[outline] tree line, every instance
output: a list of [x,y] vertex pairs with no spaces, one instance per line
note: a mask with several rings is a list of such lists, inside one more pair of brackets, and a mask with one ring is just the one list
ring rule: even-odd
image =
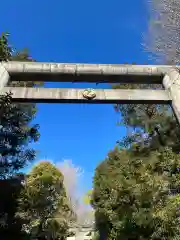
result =
[[[165,105],[152,105],[146,104],[138,105],[131,104],[127,105],[115,105],[115,111],[121,115],[121,123],[128,129],[129,135],[117,142],[117,145],[99,165],[96,169],[93,181],[93,190],[91,194],[91,203],[95,211],[96,234],[95,239],[144,240],[171,240],[180,239],[180,169],[180,129],[170,107]],[[149,27],[145,35],[143,44],[145,48],[157,62],[165,64],[179,64],[180,54],[179,50],[180,2],[177,0],[152,0],[148,3],[150,14]],[[163,87],[159,85],[119,84],[111,87],[124,89],[135,88],[146,88],[159,89]]]

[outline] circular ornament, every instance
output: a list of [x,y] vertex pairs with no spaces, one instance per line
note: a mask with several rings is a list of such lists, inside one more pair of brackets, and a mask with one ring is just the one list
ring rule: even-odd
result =
[[85,89],[82,94],[84,98],[89,99],[87,100],[91,100],[95,98],[96,96],[95,90],[90,88],[86,89]]

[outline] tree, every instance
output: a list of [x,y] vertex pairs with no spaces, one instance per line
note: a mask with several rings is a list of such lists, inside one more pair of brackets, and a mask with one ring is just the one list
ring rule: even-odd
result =
[[23,110],[20,105],[12,104],[11,95],[7,94],[5,96],[1,96],[0,105],[0,110],[1,114],[0,121],[0,146],[1,144],[0,153],[0,178],[5,179],[11,176],[26,165],[30,161],[34,160],[36,155],[36,151],[28,147],[28,143],[33,141],[37,141],[39,137],[38,129],[38,125],[29,126],[29,122],[32,120],[34,113],[29,111],[34,111],[29,107],[23,106]]
[[[25,183],[24,188],[21,193],[19,199],[19,210],[17,215],[21,217],[25,221],[24,227],[33,235],[38,236],[38,239],[44,239],[48,236],[50,237],[47,239],[60,239],[58,234],[62,233],[61,238],[62,239],[66,236],[68,229],[68,218],[71,214],[71,208],[70,208],[63,182],[63,176],[61,172],[53,165],[49,162],[41,162],[33,168],[27,177]],[[55,231],[54,229],[59,229],[60,233]],[[57,236],[53,238],[52,235]]]
[[[180,35],[179,31],[180,21],[180,0],[149,0],[147,6],[150,16],[148,24],[148,28],[144,35],[143,44],[144,48],[149,54],[153,59],[156,62],[163,64],[179,64],[180,58]],[[175,119],[170,108],[166,106],[150,105],[139,105],[129,104],[131,105],[116,106],[117,111],[121,112],[124,124],[129,127],[137,128],[146,129],[145,131],[150,130],[150,139],[152,134],[152,130],[157,137],[158,132],[153,130],[157,127],[161,129],[161,138],[165,128],[166,133],[163,137],[165,142],[169,139],[167,144],[170,144],[174,151],[179,152],[179,129],[175,123]],[[140,88],[161,88],[157,85],[149,85],[135,85],[135,87]],[[128,85],[118,85],[114,87],[118,88],[133,88],[132,84]],[[173,124],[173,131],[171,132],[169,131]],[[126,140],[134,141],[128,137]],[[167,136],[170,134],[172,136]]]
[[94,179],[94,187],[92,200],[92,204],[95,210],[96,226],[100,235],[100,239],[128,239],[138,240],[143,239],[154,240],[167,239],[165,240],[173,239],[179,235],[179,199],[180,194],[172,195],[173,191],[179,183],[180,176],[179,172],[180,160],[179,155],[173,153],[169,148],[161,152],[153,152],[147,157],[136,155],[132,150],[120,150],[116,147],[101,164],[97,167]]
[[[0,153],[0,178],[7,178],[12,175],[26,165],[29,161],[33,161],[35,159],[36,153],[33,149],[29,148],[28,144],[39,139],[39,134],[38,130],[39,126],[37,124],[31,125],[29,124],[35,116],[37,110],[35,104],[13,104],[12,101],[11,94],[7,94],[1,97],[0,104],[0,146],[1,144]],[[13,54],[12,49],[9,45],[8,40],[8,34],[2,34],[0,41],[0,59],[4,61],[18,60],[35,61],[30,59],[27,50],[20,51]],[[24,82],[10,82],[9,85],[12,86],[20,86],[24,85],[33,87],[35,84],[31,82],[30,83]]]
[[141,148],[151,151],[157,150],[165,146],[169,146],[177,155],[180,151],[180,135],[179,126],[174,116],[172,111],[169,106],[164,105],[164,106],[160,105],[142,104],[128,104],[130,105],[124,104],[126,105],[119,105],[115,106],[116,111],[120,114],[121,118],[121,124],[127,128],[129,133],[122,140],[117,142],[121,147],[126,148],[130,146],[136,146],[137,148]]
[[23,177],[24,176],[20,174],[18,175],[13,177],[5,180],[0,180],[0,190],[2,194],[1,193],[0,206],[0,238],[3,239],[10,239],[8,240],[14,239],[14,237],[25,240],[27,236],[26,232],[21,231],[22,226],[22,222],[20,218],[16,217],[15,217],[18,207],[18,202],[15,200],[18,198],[21,191],[23,187],[22,183]]
[[1,37],[0,38],[0,62],[3,61],[7,61],[11,58],[12,54],[12,48],[9,44],[8,42],[8,38],[9,34],[7,33],[2,33]]
[[[35,124],[33,125],[30,124],[37,111],[35,104],[13,104],[11,94],[8,93],[0,97],[0,166],[0,193],[4,192],[1,198],[0,203],[1,208],[0,211],[1,224],[0,233],[0,238],[7,239],[15,238],[20,239],[25,237],[20,230],[21,228],[21,223],[20,219],[15,217],[15,215],[17,208],[17,197],[22,187],[21,182],[17,177],[16,173],[30,161],[34,161],[36,154],[35,150],[29,147],[29,143],[38,141],[39,137],[39,133],[38,130],[39,126]],[[30,58],[27,50],[17,52],[13,52],[12,48],[9,44],[8,35],[3,33],[0,38],[0,61],[9,61],[13,60],[20,61],[35,61]],[[9,82],[9,86],[36,86],[36,84],[29,82],[17,82]]]
[[[157,61],[162,64],[179,64],[180,50],[179,40],[180,40],[179,28],[180,24],[180,4],[179,0],[149,0],[147,5],[150,15],[150,19],[148,23],[148,29],[145,34],[143,45],[144,45],[146,51],[152,56],[154,61]],[[180,151],[179,142],[180,137],[179,134],[179,128],[176,123],[176,121],[169,107],[165,106],[151,105],[126,105],[122,106],[117,106],[117,110],[120,111],[123,117],[123,122],[128,126],[137,128],[146,129],[145,131],[150,130],[150,138],[148,136],[148,140],[151,139],[151,135],[156,135],[156,139],[158,138],[165,145],[170,145],[173,149],[173,151],[178,152]],[[135,87],[142,88],[160,88],[160,86],[154,85],[139,85]],[[128,88],[133,88],[132,85],[128,85]],[[129,136],[126,140],[130,140]],[[127,88],[124,84],[123,87]],[[115,86],[119,88],[121,86]],[[158,133],[161,132],[161,135]]]
[[[171,163],[167,172],[176,172],[178,177],[177,169],[175,170],[172,159],[178,158],[180,149],[179,141],[180,137],[179,132],[179,127],[169,107],[170,106],[150,105],[146,104],[138,105],[133,104],[131,105],[115,106],[117,112],[121,114],[123,124],[133,132],[124,138],[120,143],[120,147],[124,149],[121,153],[117,148],[116,153],[103,162],[97,176],[101,176],[105,175],[105,180],[100,180],[94,183],[97,189],[94,187],[97,197],[98,191],[110,191],[107,187],[107,179],[111,179],[111,189],[118,184],[118,175],[114,175],[110,173],[112,169],[124,169],[124,174],[128,180],[128,187],[121,179],[119,182],[123,182],[123,191],[121,191],[121,185],[116,193],[122,201],[118,202],[108,200],[109,196],[113,196],[111,191],[108,195],[108,197],[103,199],[104,203],[104,208],[100,195],[98,202],[100,207],[95,208],[97,225],[101,232],[100,236],[104,234],[116,239],[120,236],[124,239],[173,239],[173,237],[179,237],[179,229],[177,228],[179,219],[176,215],[169,216],[168,213],[176,211],[179,203],[175,206],[171,202],[176,202],[179,197],[179,188],[176,184],[170,187],[170,183],[174,178],[173,174],[169,174],[168,183],[164,177],[164,172],[161,176],[161,182],[154,184],[155,187],[159,188],[159,185],[169,184],[167,188],[167,193],[164,193],[165,197],[150,188],[151,197],[147,196],[153,205],[147,205],[146,193],[140,184],[136,184],[141,178],[146,180],[147,187],[148,191],[153,179],[159,174],[159,167],[162,163],[165,165],[163,152],[167,154],[166,158],[167,162]],[[121,215],[126,217],[119,220],[114,224],[109,218],[113,218],[116,211]],[[127,204],[123,209],[129,208],[128,213],[122,211],[121,207],[123,201]],[[115,86],[117,87],[132,88],[138,86],[126,85]],[[149,168],[150,162],[158,168],[152,169],[149,173]],[[131,205],[135,201],[135,208],[131,208],[128,204],[129,200]],[[152,200],[155,196],[160,196],[157,202]],[[137,163],[138,175],[133,170]],[[121,230],[118,236],[118,232],[121,227],[125,229],[122,234]],[[142,208],[138,202],[140,198],[141,204],[147,206]],[[115,165],[110,171],[109,164]],[[134,189],[139,195],[134,196]],[[115,164],[115,163],[121,162],[121,166]],[[149,178],[145,178],[148,171]],[[147,219],[149,228],[146,225],[146,219]],[[105,234],[104,229],[109,229]],[[165,149],[168,145],[171,149]],[[108,213],[103,209],[109,209]],[[180,180],[176,178],[176,183]],[[172,222],[166,220],[170,218]],[[145,86],[138,85],[140,88]],[[130,190],[126,191],[127,186]],[[130,232],[135,235],[129,235]],[[139,160],[141,164],[138,166]],[[98,187],[98,183],[102,188]],[[131,202],[131,197],[134,201]],[[139,226],[139,221],[142,226]],[[155,212],[153,215],[149,214]],[[158,219],[160,215],[162,218]],[[172,229],[176,230],[174,233]],[[111,215],[108,215],[110,211]]]
[[[130,104],[121,106],[119,105],[115,106],[116,111],[121,114],[121,124],[125,125],[130,132],[123,140],[118,142],[123,150],[115,149],[108,157],[96,170],[94,181],[93,199],[92,203],[95,209],[96,220],[96,224],[102,239],[107,237],[117,239],[179,239],[179,215],[178,211],[179,207],[179,178],[178,167],[173,164],[179,161],[180,143],[179,127],[169,106],[151,105],[144,104],[140,105]],[[144,39],[145,50],[148,51],[155,61],[164,64],[179,64],[179,48],[180,4],[179,0],[168,1],[166,0],[149,0],[150,17],[149,28]],[[112,87],[117,88],[143,88],[160,89],[163,87],[159,85],[120,84]],[[160,191],[162,186],[164,186],[163,191]],[[165,148],[169,145],[170,149]],[[152,180],[154,184],[152,189]],[[153,191],[157,188],[157,192]],[[159,176],[159,182],[157,181]]]

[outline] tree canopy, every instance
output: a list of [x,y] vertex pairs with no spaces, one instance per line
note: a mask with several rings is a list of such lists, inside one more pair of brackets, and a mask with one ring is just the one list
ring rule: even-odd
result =
[[169,149],[168,148],[161,152],[157,151],[153,152],[147,157],[140,156],[129,150],[120,150],[116,147],[101,164],[97,167],[94,179],[94,188],[92,200],[92,204],[95,210],[96,222],[96,226],[100,233],[100,236],[104,239],[128,239],[147,239],[156,240],[164,239],[168,240],[173,238],[179,236],[179,214],[178,210],[180,195],[176,191],[179,184],[180,176],[179,171],[180,161],[180,157]]
[[64,186],[62,173],[53,165],[49,162],[41,162],[33,168],[26,178],[24,186],[19,197],[19,209],[17,215],[21,217],[25,221],[23,226],[26,231],[30,232],[31,236],[35,236],[41,239],[46,239],[46,237],[55,236],[47,239],[63,239],[68,233],[68,226],[70,218],[72,214],[72,210],[69,203]]
[[[31,143],[38,141],[40,135],[39,132],[39,126],[36,124],[31,124],[31,122],[36,115],[37,109],[35,104],[14,104],[10,93],[0,96],[0,167],[0,190],[2,194],[0,201],[0,219],[1,223],[0,234],[0,238],[5,239],[12,239],[16,238],[19,239],[23,238],[27,235],[21,231],[21,220],[15,216],[17,211],[18,206],[17,202],[22,186],[21,182],[23,175],[17,174],[22,168],[35,159],[36,155],[36,151],[28,145]],[[0,38],[0,61],[9,61],[13,60],[20,61],[34,61],[29,56],[28,50],[17,51],[13,52],[13,50],[9,43],[8,34],[3,33]],[[10,82],[9,85],[12,86],[14,85],[19,86],[25,85],[34,87],[35,83],[27,83],[24,78],[25,82]]]
[[[179,169],[180,135],[179,126],[170,107],[166,105],[146,104],[115,105],[114,107],[121,119],[120,123],[127,128],[128,132],[126,137],[117,141],[117,145],[115,149],[109,153],[106,159],[96,168],[93,185],[92,204],[95,210],[96,226],[100,239],[131,239],[136,240],[149,239],[158,240],[162,239],[169,240],[180,238],[179,220],[179,184],[180,176]],[[163,64],[179,64],[179,11],[180,6],[179,1],[151,0],[148,5],[151,16],[149,27],[144,40],[145,50],[150,52],[150,55]],[[111,86],[114,88],[121,88],[128,89],[137,88],[162,89],[162,86],[151,84],[119,84]]]
[[[23,167],[29,162],[34,160],[36,155],[35,150],[29,147],[29,143],[38,141],[40,135],[38,130],[40,125],[36,124],[31,125],[31,122],[36,115],[37,109],[35,104],[16,104],[12,103],[11,93],[7,93],[5,96],[1,96],[0,103],[0,146],[1,144],[0,153],[0,159],[1,157],[0,165],[0,178],[6,178],[18,171]],[[8,34],[2,34],[0,41],[0,57],[1,61],[9,61],[13,60],[20,61],[24,60],[29,61],[34,61],[29,58],[29,54],[27,50],[22,51],[13,53],[12,49],[9,45],[8,40]],[[27,81],[23,82],[10,82],[9,85],[21,86],[22,84],[27,85]],[[28,83],[28,85],[34,86],[34,83]]]

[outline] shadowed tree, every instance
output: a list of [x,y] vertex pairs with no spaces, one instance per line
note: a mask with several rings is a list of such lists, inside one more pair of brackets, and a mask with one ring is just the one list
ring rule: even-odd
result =
[[[0,202],[1,208],[0,213],[1,223],[0,234],[0,238],[4,239],[8,239],[15,238],[20,239],[20,234],[21,224],[15,216],[17,205],[16,199],[20,190],[22,186],[21,181],[16,179],[16,173],[27,164],[35,159],[36,153],[34,149],[29,146],[29,143],[36,142],[39,138],[39,134],[38,130],[39,126],[35,124],[33,126],[31,123],[37,111],[35,104],[16,104],[12,103],[11,94],[8,93],[0,97],[0,180],[1,178],[0,187],[0,193],[6,192],[6,194],[2,194]],[[0,38],[0,61],[9,61],[13,60],[20,61],[34,61],[29,56],[28,51],[24,50],[19,52],[13,52],[12,48],[9,44],[8,39],[8,34],[3,33]],[[32,83],[33,82],[29,83],[25,82],[21,82],[9,83],[9,85],[13,85],[20,86],[25,85],[34,87],[36,85]],[[6,206],[3,209],[2,206]]]
[[[12,104],[11,94],[6,94],[5,96],[1,96],[0,105],[0,162],[0,178],[6,178],[10,176],[15,173],[29,162],[35,159],[36,151],[28,146],[29,143],[38,141],[39,137],[38,126],[37,124],[32,125],[30,124],[36,115],[37,109],[35,104],[28,103],[28,104]],[[27,50],[22,51],[13,53],[11,47],[9,47],[8,39],[8,35],[2,34],[0,41],[0,46],[1,60],[5,61],[5,59],[8,61],[14,60],[18,61],[35,61],[30,58]],[[25,85],[33,87],[35,84],[31,82],[27,83],[28,82],[10,82],[9,85],[14,86],[14,85],[18,86]]]
[[27,233],[22,231],[22,219],[15,217],[16,213],[18,209],[18,202],[15,200],[18,198],[23,187],[22,183],[23,177],[24,179],[23,175],[18,175],[5,180],[0,180],[0,190],[1,194],[0,205],[0,238],[3,239],[10,239],[8,240],[14,239],[15,236],[18,239],[27,239]]

